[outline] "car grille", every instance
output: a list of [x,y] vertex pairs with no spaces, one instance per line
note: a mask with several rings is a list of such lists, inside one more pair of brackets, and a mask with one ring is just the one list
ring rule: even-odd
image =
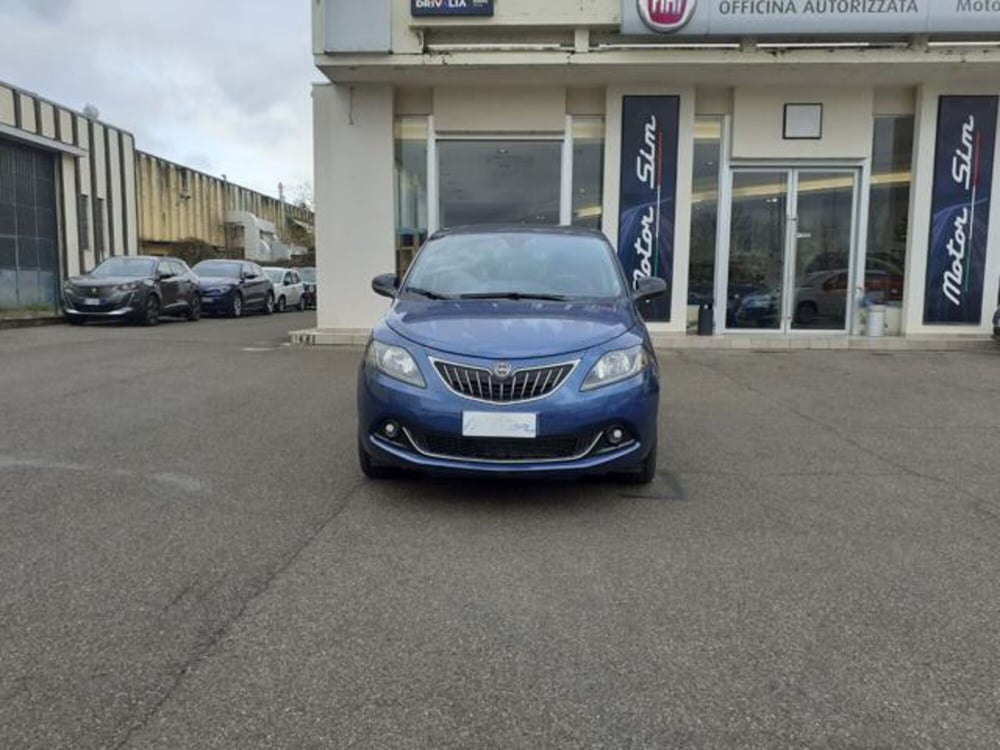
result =
[[585,438],[566,436],[547,437],[531,439],[462,437],[452,435],[428,434],[417,440],[418,446],[424,452],[442,457],[499,461],[556,460],[573,458],[586,452],[592,441]]
[[575,367],[575,363],[570,363],[517,370],[509,377],[502,379],[497,377],[488,369],[464,366],[435,360],[434,365],[445,383],[450,389],[460,395],[485,401],[507,403],[522,401],[543,397],[553,392],[562,385]]
[[100,299],[108,299],[116,295],[115,288],[111,286],[99,286],[95,287],[84,285],[74,285],[69,289],[73,295],[83,298]]

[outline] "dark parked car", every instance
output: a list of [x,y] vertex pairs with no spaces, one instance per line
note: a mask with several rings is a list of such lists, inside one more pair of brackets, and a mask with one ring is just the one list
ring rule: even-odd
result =
[[317,275],[316,268],[312,267],[306,267],[297,269],[304,285],[303,299],[307,308],[310,307],[316,308],[317,304]]
[[489,476],[575,476],[615,473],[630,481],[648,483],[655,477],[659,386],[658,367],[649,336],[635,305],[666,291],[663,279],[642,278],[634,291],[604,235],[586,229],[517,227],[452,229],[436,233],[424,244],[401,284],[393,273],[374,279],[373,289],[395,299],[369,342],[358,379],[359,461],[364,474],[376,478],[395,466],[437,473]]
[[189,267],[180,259],[142,256],[119,256],[105,260],[88,274],[71,278],[65,282],[62,293],[64,314],[69,323],[80,325],[91,319],[127,319],[147,325],[157,325],[161,315],[183,316],[193,321],[201,316],[201,305],[197,278]]
[[271,315],[275,308],[275,296],[272,282],[260,266],[253,262],[237,260],[206,260],[196,264],[193,270],[198,276],[202,308],[208,314],[223,314],[234,318],[241,317],[245,312],[256,311]]

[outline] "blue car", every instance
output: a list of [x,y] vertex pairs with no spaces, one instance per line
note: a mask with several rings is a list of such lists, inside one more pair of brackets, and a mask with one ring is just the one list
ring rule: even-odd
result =
[[459,228],[437,232],[423,245],[402,282],[393,273],[374,278],[373,291],[394,299],[389,310],[373,331],[358,376],[358,452],[361,469],[369,478],[383,477],[399,468],[435,474],[483,476],[577,476],[612,473],[635,483],[650,483],[656,472],[659,384],[658,367],[648,333],[635,304],[664,293],[666,286],[661,278],[639,278],[634,292],[605,236],[587,229],[519,227]]

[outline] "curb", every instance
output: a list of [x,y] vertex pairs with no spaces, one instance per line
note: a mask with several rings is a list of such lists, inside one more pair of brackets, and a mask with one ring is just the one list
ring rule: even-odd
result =
[[50,316],[48,317],[26,318],[0,319],[0,330],[37,327],[61,324],[65,322],[61,316]]

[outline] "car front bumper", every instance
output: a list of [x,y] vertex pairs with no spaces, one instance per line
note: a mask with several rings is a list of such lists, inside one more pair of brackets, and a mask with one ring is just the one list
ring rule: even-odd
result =
[[136,314],[143,309],[141,303],[141,295],[136,292],[125,292],[106,298],[99,299],[97,304],[85,302],[85,298],[67,293],[63,293],[63,310],[66,315],[91,318],[119,318]]
[[[583,361],[563,386],[547,397],[532,401],[495,404],[462,397],[451,391],[435,373],[420,365],[428,386],[419,389],[362,367],[358,382],[359,439],[362,446],[376,464],[445,475],[472,476],[570,477],[634,471],[656,445],[659,387],[655,366],[626,381],[583,393],[578,387],[593,363]],[[537,414],[537,443],[572,445],[576,447],[552,457],[484,457],[475,454],[481,446],[492,454],[498,442],[504,446],[520,446],[518,439],[467,438],[462,435],[464,411]],[[615,426],[624,429],[629,439],[616,446],[609,444],[606,432]],[[396,439],[389,439],[381,430],[389,420],[400,426]],[[460,455],[450,448],[461,445]],[[528,452],[537,453],[535,444]],[[535,442],[524,438],[524,444]]]

